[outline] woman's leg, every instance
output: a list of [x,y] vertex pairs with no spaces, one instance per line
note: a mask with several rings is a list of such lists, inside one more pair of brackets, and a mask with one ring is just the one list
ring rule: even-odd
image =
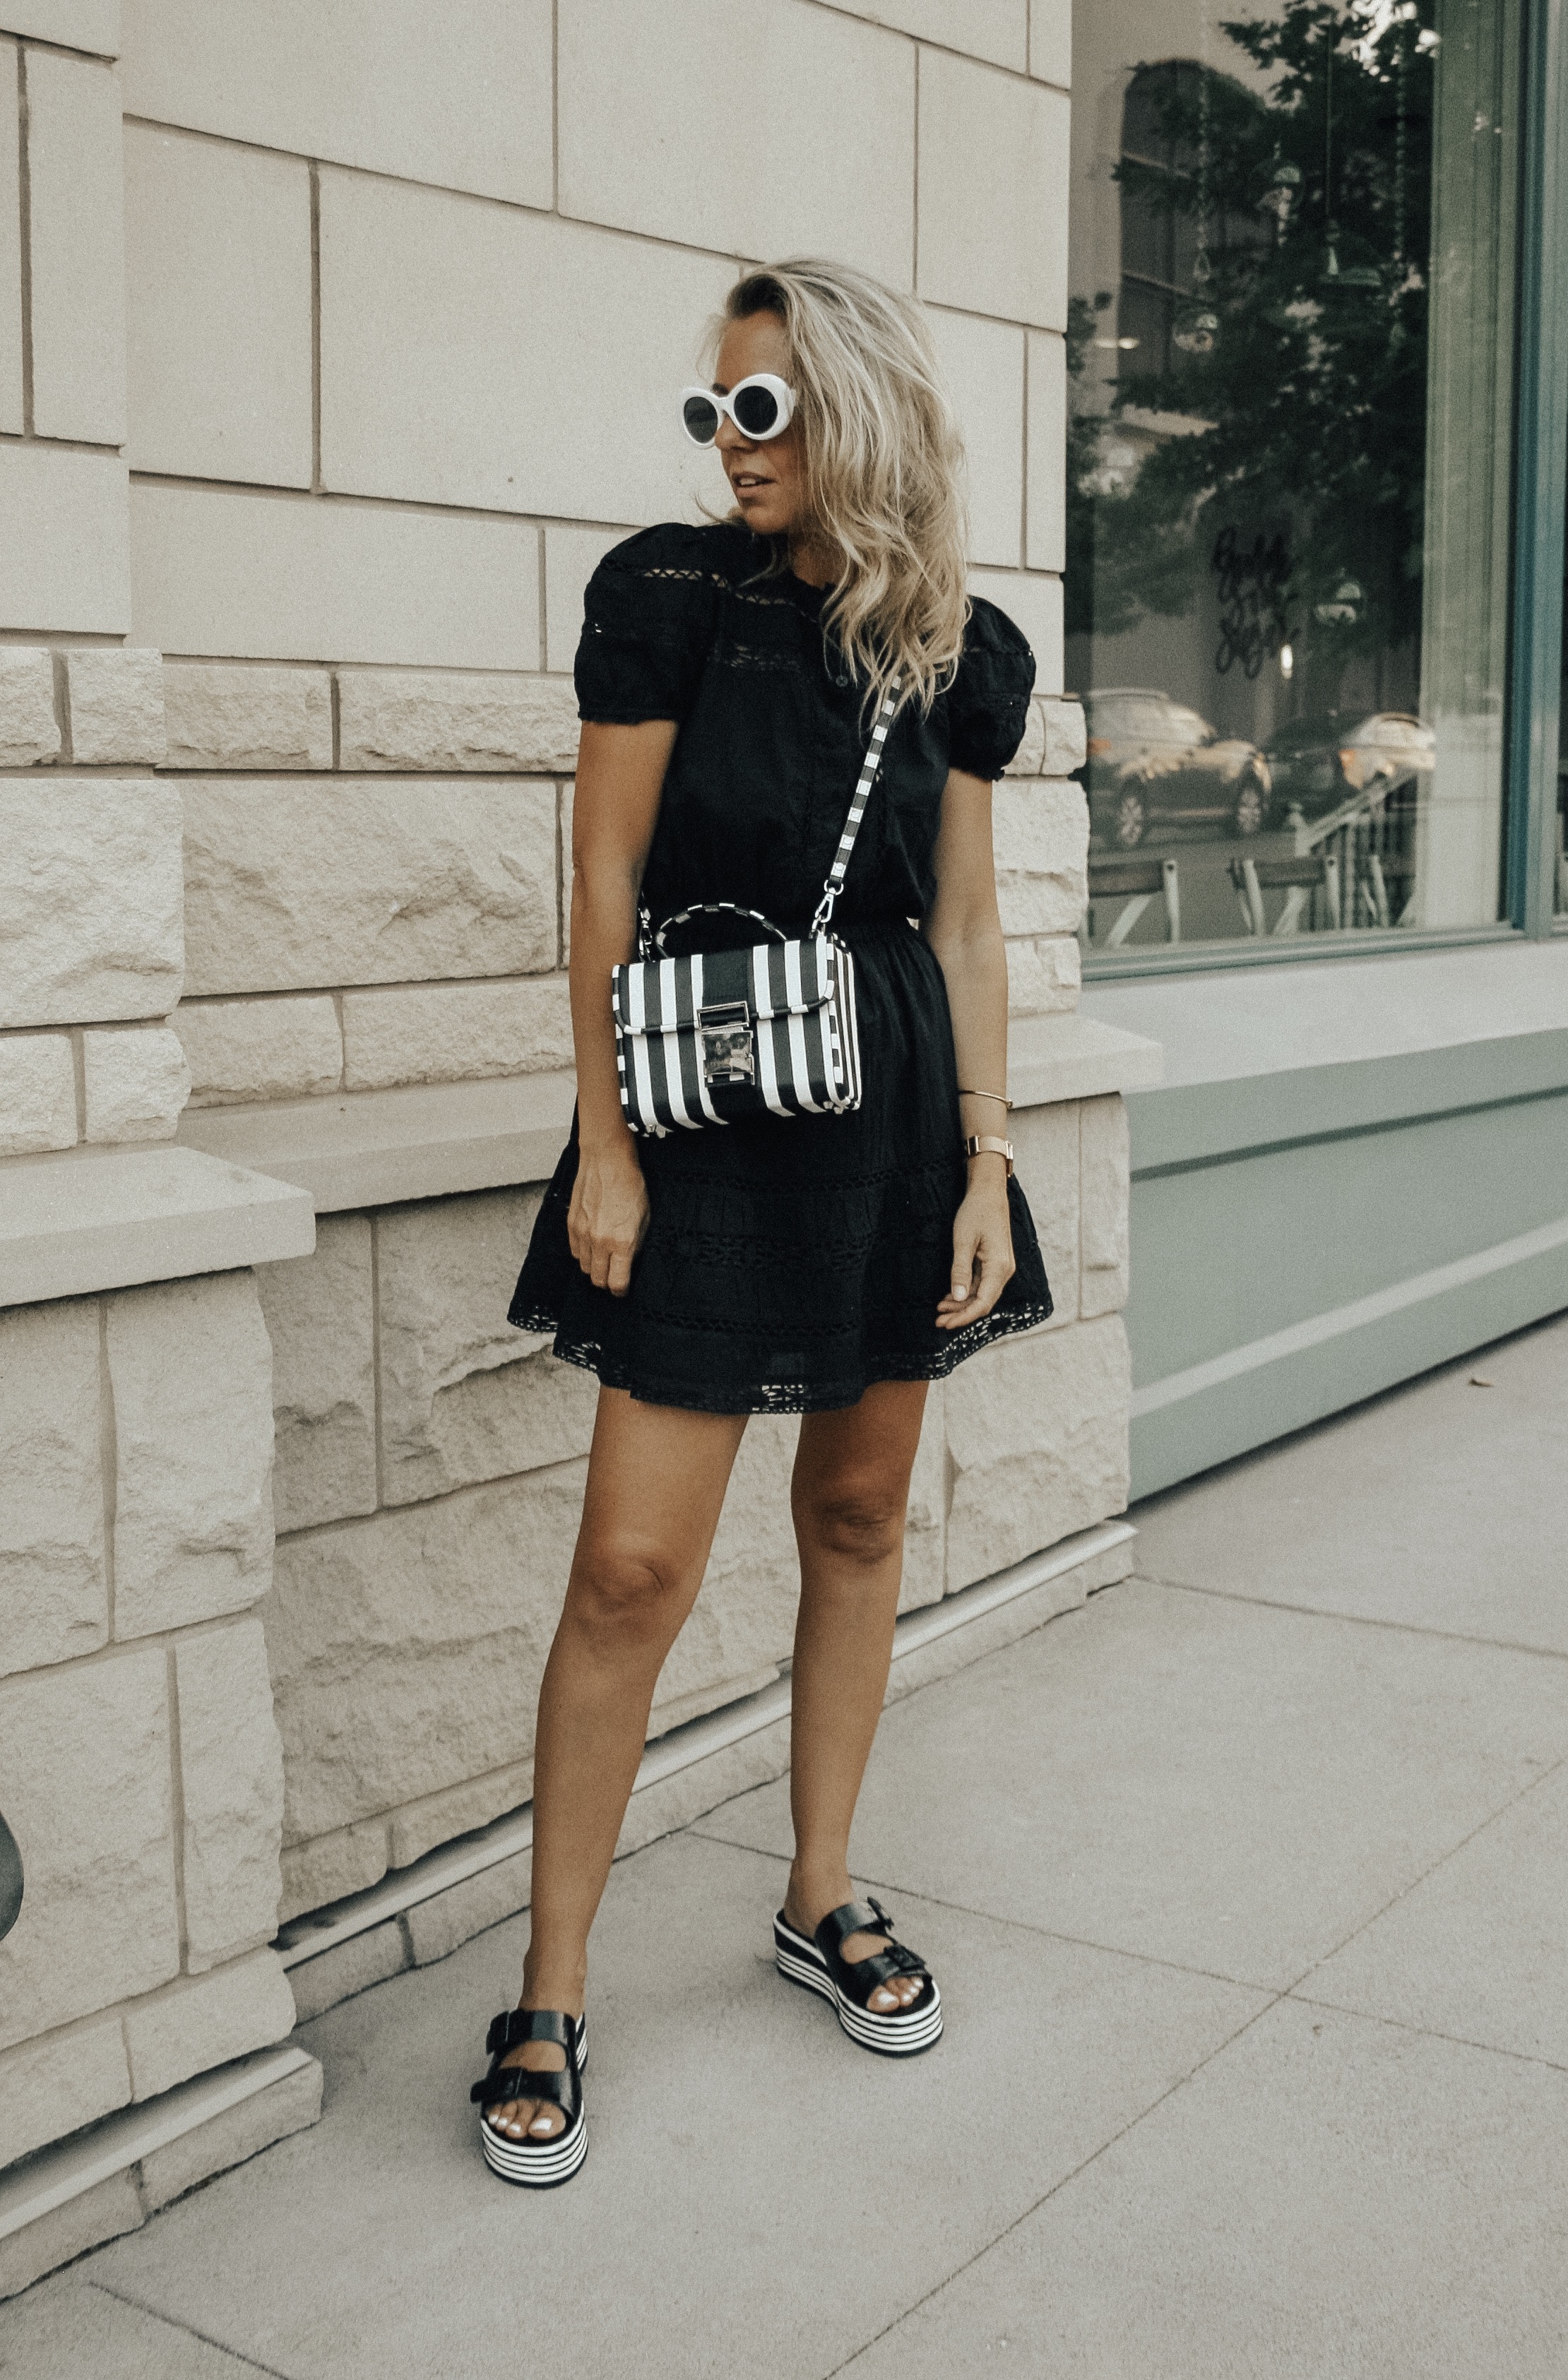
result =
[[[566,1596],[541,1684],[536,1741],[530,1944],[525,1963],[521,2006],[581,2014],[588,1944],[646,1737],[649,1711],[661,1668],[698,1594],[746,1419],[638,1403],[622,1390],[601,1389],[583,1512]],[[490,2119],[511,2137],[546,2139],[563,2128],[565,2118],[551,2103],[521,2100],[494,2107]],[[561,2068],[565,2054],[553,2044],[527,2044],[504,2062],[536,2069]]]
[[[885,1693],[901,1576],[908,1484],[920,1433],[926,1382],[874,1385],[852,1409],[807,1416],[802,1427],[791,1495],[803,1578],[793,1664],[791,1803],[796,1847],[784,1907],[790,1922],[808,1936],[827,1912],[854,1897],[847,1867],[850,1826]],[[904,1977],[872,1992],[869,2008],[883,2013],[906,2004],[920,1989],[918,1979]],[[881,1948],[877,1938],[857,1933],[842,1946],[852,1961]]]

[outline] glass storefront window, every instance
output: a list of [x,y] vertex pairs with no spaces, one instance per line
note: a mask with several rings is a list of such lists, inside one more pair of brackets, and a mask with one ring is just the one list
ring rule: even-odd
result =
[[1066,677],[1088,710],[1091,953],[1194,941],[1491,923],[1501,901],[1521,0],[1262,0],[1243,15],[1198,0],[1076,0],[1071,209]]

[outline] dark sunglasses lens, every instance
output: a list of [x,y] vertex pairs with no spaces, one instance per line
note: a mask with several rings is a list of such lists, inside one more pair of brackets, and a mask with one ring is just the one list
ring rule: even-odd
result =
[[780,407],[774,394],[766,388],[753,385],[740,388],[734,398],[734,412],[740,428],[750,438],[766,438],[778,428]]
[[720,418],[716,406],[708,398],[694,395],[686,398],[683,407],[683,419],[687,434],[699,443],[711,443],[716,436]]

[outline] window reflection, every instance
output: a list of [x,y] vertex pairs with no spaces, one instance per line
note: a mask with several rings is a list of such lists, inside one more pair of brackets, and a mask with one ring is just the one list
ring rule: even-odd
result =
[[1490,921],[1501,888],[1518,0],[1279,0],[1239,17],[1196,0],[1079,0],[1076,9],[1066,608],[1067,675],[1088,710],[1091,947]]

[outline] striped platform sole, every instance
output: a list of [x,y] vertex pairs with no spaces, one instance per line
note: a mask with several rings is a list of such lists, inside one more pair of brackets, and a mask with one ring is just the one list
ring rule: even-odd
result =
[[[514,2141],[498,2133],[480,2109],[480,2129],[482,2154],[489,2168],[505,2181],[524,2187],[551,2188],[563,2184],[577,2171],[586,2155],[588,2139],[585,2110],[562,2134],[544,2142]],[[579,2031],[578,2075],[584,2071],[587,2061],[586,2021]],[[526,2083],[526,2072],[519,2069],[521,2078]],[[519,2097],[526,2097],[526,2090],[519,2090]]]
[[843,2031],[859,2045],[884,2056],[913,2056],[931,2047],[941,2036],[944,2026],[939,1989],[932,1979],[930,2001],[899,2016],[881,2015],[863,2009],[839,1990],[817,1945],[776,1916],[774,1923],[775,1964],[786,1980],[823,1997],[833,2006]]

